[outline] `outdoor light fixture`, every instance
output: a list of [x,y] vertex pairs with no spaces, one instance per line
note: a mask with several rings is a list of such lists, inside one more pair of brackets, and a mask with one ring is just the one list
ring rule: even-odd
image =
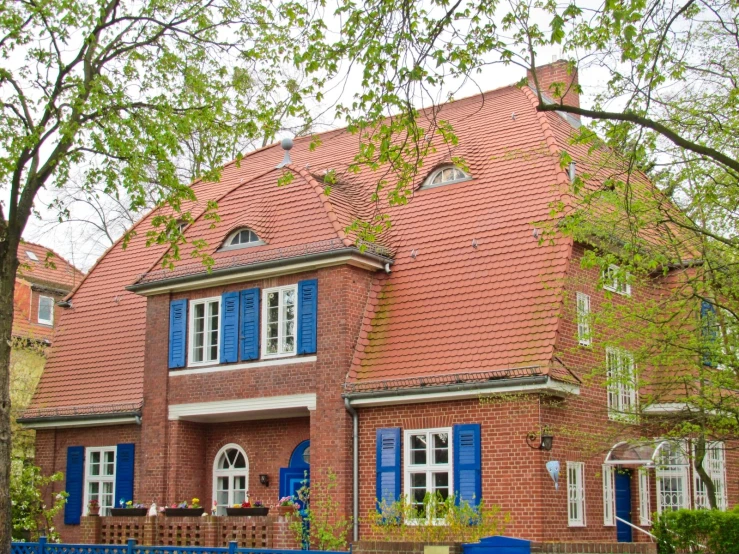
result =
[[259,481],[263,486],[268,487],[269,485],[269,476],[266,474],[260,474],[259,477]]
[[[553,446],[553,435],[546,433],[542,433],[541,435],[532,432],[527,435],[526,440],[528,446],[533,449],[537,449],[545,451],[551,451]],[[538,436],[539,442],[538,446],[534,444]]]

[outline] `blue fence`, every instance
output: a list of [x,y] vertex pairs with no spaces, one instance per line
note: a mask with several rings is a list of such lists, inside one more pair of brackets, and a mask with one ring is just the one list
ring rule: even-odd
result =
[[[201,547],[179,546],[141,546],[133,539],[129,539],[127,544],[116,545],[66,544],[48,543],[45,537],[41,537],[38,542],[13,542],[11,546],[11,554],[306,554],[305,550],[243,548],[239,548],[236,542],[230,542],[228,547]],[[351,550],[347,552],[309,550],[310,554],[351,554]]]

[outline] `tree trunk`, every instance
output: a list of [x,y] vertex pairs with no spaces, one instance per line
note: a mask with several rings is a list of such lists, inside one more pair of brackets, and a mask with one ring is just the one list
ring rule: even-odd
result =
[[13,301],[16,275],[18,264],[17,256],[18,238],[9,233],[4,236],[0,235],[0,554],[10,554],[11,538],[11,507],[9,490],[10,486],[11,446],[11,434],[10,417],[11,407],[9,386],[10,382],[10,361],[12,338],[13,310]]
[[705,435],[701,434],[696,441],[695,444],[694,467],[696,472],[700,478],[705,488],[706,494],[710,509],[717,509],[716,492],[714,484],[712,480],[704,468],[703,463],[707,453],[706,448],[706,442]]

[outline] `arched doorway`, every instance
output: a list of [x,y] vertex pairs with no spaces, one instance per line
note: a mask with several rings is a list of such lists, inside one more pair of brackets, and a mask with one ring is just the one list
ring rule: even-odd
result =
[[280,498],[288,496],[292,497],[299,502],[298,491],[304,486],[309,486],[310,482],[310,440],[305,440],[298,444],[293,451],[289,460],[288,467],[280,469],[280,483],[279,492]]
[[235,444],[229,444],[220,449],[214,460],[213,473],[213,498],[217,502],[216,515],[226,515],[226,508],[244,502],[246,498],[248,482],[248,459],[243,449]]

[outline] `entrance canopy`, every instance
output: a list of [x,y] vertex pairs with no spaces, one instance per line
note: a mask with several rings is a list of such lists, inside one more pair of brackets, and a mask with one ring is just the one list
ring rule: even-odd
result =
[[633,442],[623,441],[618,443],[611,448],[606,457],[604,464],[610,465],[654,466],[659,456],[662,449],[669,441],[664,441],[644,442]]

